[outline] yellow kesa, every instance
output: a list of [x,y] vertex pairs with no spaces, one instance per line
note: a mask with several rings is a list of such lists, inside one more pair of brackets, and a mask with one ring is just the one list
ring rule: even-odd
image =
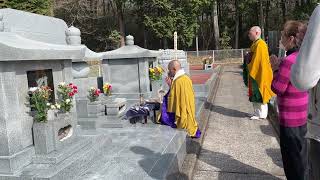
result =
[[259,39],[252,44],[251,48],[251,52],[253,53],[251,62],[248,65],[249,74],[257,83],[263,100],[263,104],[264,104],[268,103],[272,96],[275,96],[274,92],[271,89],[271,85],[273,78],[273,73],[270,62],[267,44],[261,39]]
[[190,137],[191,136],[195,136],[198,126],[195,117],[195,104],[194,93],[191,79],[186,75],[182,75],[175,80],[173,82],[170,89],[170,93],[168,99],[168,107],[167,111],[170,112],[174,112],[175,116],[176,124],[178,128],[186,129]]

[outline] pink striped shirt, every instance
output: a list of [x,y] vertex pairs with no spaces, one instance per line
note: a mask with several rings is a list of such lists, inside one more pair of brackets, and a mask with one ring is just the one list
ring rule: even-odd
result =
[[294,52],[288,56],[281,62],[278,73],[275,76],[272,83],[272,89],[277,95],[277,99],[279,110],[279,117],[280,125],[287,127],[298,127],[306,124],[307,120],[308,106],[308,91],[301,91],[292,85],[290,81],[291,67],[295,62],[299,52]]

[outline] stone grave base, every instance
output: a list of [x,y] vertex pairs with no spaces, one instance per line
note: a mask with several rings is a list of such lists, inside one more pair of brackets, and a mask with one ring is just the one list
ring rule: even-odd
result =
[[160,179],[174,179],[175,175],[180,171],[186,154],[186,132],[166,126],[153,124],[152,123],[144,124],[138,123],[134,125],[127,125],[127,127],[116,129],[105,129],[103,128],[95,130],[83,130],[82,133],[91,134],[101,133],[113,139],[111,145],[105,147],[103,155],[96,163],[76,179],[81,180],[107,179],[126,180],[130,179],[135,180],[145,179],[143,180]]
[[95,163],[99,159],[101,158],[102,153],[102,147],[108,145],[106,144],[111,144],[111,139],[101,134],[100,135],[84,136],[78,136],[70,146],[66,146],[63,150],[58,151],[54,151],[46,155],[33,155],[32,159],[32,163],[23,168],[22,171],[12,175],[4,175],[0,174],[0,180],[64,180],[68,180],[77,179],[76,177],[80,175]]
[[121,117],[115,116],[99,116],[101,117],[93,118],[78,118],[78,123],[81,127],[83,129],[90,129],[107,128],[123,128],[123,123],[124,123]]
[[[138,180],[142,179],[146,180],[161,179],[174,179],[181,170],[184,159],[186,155],[186,132],[166,126],[153,124],[138,124],[123,128],[117,129],[109,129],[101,128],[94,130],[80,130],[81,137],[78,141],[77,148],[72,147],[79,150],[72,155],[72,148],[66,149],[64,153],[52,153],[45,158],[37,156],[33,158],[34,163],[27,166],[18,174],[10,176],[0,176],[0,180],[94,180],[105,180],[109,179],[126,180],[131,179]],[[37,163],[40,159],[42,164]]]

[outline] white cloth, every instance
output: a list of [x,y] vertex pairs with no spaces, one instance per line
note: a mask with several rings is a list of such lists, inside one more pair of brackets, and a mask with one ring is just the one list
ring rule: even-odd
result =
[[319,63],[320,53],[319,49],[320,47],[320,6],[319,4],[312,14],[309,21],[308,28],[298,55],[296,62],[291,69],[291,81],[293,85],[302,90],[306,90],[311,89],[309,96],[309,111],[308,130],[307,137],[314,139],[320,142],[320,87],[320,81],[319,83],[320,75],[320,61]]
[[259,117],[261,119],[266,119],[268,114],[268,104],[257,103],[253,103],[254,112],[254,116]]
[[320,78],[320,65],[319,61],[320,53],[319,49],[320,47],[320,4],[314,11],[310,19],[307,31],[306,33],[296,61],[296,64],[293,65],[291,69],[291,81],[293,85],[302,90],[307,90],[313,88],[318,82]]
[[175,77],[174,75],[173,81],[177,79],[179,77],[185,74],[185,71],[182,69],[180,69],[177,73],[176,71]]

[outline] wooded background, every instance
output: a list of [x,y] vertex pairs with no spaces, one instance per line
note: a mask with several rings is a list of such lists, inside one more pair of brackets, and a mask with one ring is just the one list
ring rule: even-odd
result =
[[174,30],[178,32],[179,49],[188,50],[195,50],[196,37],[199,43],[199,50],[239,48],[245,48],[249,47],[250,42],[247,37],[247,32],[250,27],[254,25],[259,25],[267,37],[268,31],[279,31],[286,20],[307,20],[320,0],[215,0],[108,0],[0,0],[0,8],[6,8],[7,7],[60,18],[66,21],[69,26],[73,25],[81,30],[82,34],[82,43],[86,45],[93,50],[98,51],[103,51],[115,49],[124,44],[124,36],[130,34],[135,37],[135,44],[148,49],[158,49],[173,48],[173,36]]

